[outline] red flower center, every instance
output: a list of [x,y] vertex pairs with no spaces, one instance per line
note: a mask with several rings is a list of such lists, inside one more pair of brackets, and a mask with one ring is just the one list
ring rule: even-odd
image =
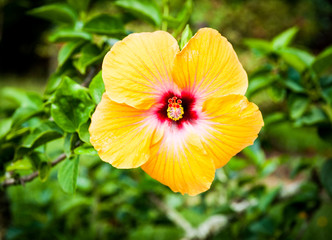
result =
[[196,101],[195,97],[191,94],[187,92],[181,92],[181,95],[174,94],[173,92],[168,92],[163,95],[159,102],[158,107],[155,112],[155,113],[160,121],[163,122],[167,121],[180,127],[186,122],[192,123],[199,118],[195,109],[194,109]]

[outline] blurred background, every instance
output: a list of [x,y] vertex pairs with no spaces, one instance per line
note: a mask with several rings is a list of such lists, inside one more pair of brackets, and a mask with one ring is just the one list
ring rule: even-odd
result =
[[[115,1],[103,0],[1,0],[0,5],[0,201],[0,239],[310,239],[323,240],[332,239],[332,4],[329,0],[217,0],[211,1],[191,0],[119,0]],[[115,42],[131,33],[163,29],[173,34],[182,46],[201,27],[215,28],[231,42],[249,76],[249,89],[245,95],[261,109],[265,124],[255,144],[243,150],[224,167],[216,171],[215,179],[210,190],[195,197],[174,193],[168,188],[152,179],[140,169],[119,170],[101,161],[89,142],[88,128],[91,114],[103,91],[100,69],[103,57]],[[63,123],[63,114],[78,120],[70,125]],[[76,101],[87,106],[79,113],[73,111]],[[60,114],[52,109],[61,109]],[[65,103],[57,101],[65,98]]]

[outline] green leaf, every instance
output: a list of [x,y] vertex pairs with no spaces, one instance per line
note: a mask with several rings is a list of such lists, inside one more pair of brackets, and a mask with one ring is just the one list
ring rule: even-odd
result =
[[38,93],[24,91],[20,89],[9,87],[5,87],[0,89],[1,100],[6,99],[12,101],[17,104],[17,106],[39,110],[43,109],[43,102],[41,97]]
[[62,82],[64,77],[66,76],[70,76],[78,74],[77,73],[75,69],[71,67],[70,68],[64,67],[62,68],[58,68],[57,71],[52,74],[49,79],[45,90],[45,95],[51,95],[59,86]]
[[256,53],[259,55],[264,55],[268,54],[272,52],[272,44],[269,42],[265,40],[257,39],[246,39],[245,41],[244,39],[244,44],[248,46],[250,48],[254,50],[254,53]]
[[264,122],[265,126],[267,126],[273,124],[279,123],[285,120],[286,118],[285,114],[282,112],[275,112],[268,115],[269,116],[264,116]]
[[231,162],[230,160],[229,163],[228,161],[227,167],[232,170],[237,171],[241,170],[247,167],[250,163],[245,159],[240,158],[236,157],[233,157]]
[[189,26],[189,24],[187,24],[182,34],[182,35],[180,43],[180,49],[184,49],[183,48],[191,38],[193,35],[191,30]]
[[160,9],[155,1],[156,0],[116,0],[115,4],[120,7],[131,13],[137,17],[141,19],[143,19],[157,26],[160,26],[162,21],[162,15]]
[[77,9],[79,11],[86,11],[89,5],[90,0],[67,0],[67,1],[72,7]]
[[63,28],[65,29],[58,29],[51,34],[49,36],[49,41],[52,42],[63,42],[79,40],[91,41],[92,40],[92,36],[91,34],[80,30],[76,30],[68,28]]
[[168,15],[169,16],[163,16],[163,18],[166,22],[167,20],[168,25],[170,28],[174,28],[178,27],[181,22],[181,19],[176,18],[172,16]]
[[0,139],[6,136],[6,134],[10,131],[12,124],[13,120],[10,118],[3,118],[5,119],[0,119]]
[[80,139],[84,142],[90,144],[90,138],[89,127],[91,122],[89,121],[85,123],[84,123],[79,127],[78,134]]
[[297,119],[294,124],[297,128],[298,127],[305,125],[312,125],[324,123],[328,121],[328,119],[326,115],[323,111],[323,110],[315,106],[311,106],[311,107],[302,117]]
[[326,240],[330,239],[330,236],[332,236],[332,206],[331,202],[323,201],[322,204],[319,209],[314,211],[312,216],[310,216],[310,221],[303,232],[301,239],[306,240],[313,240],[311,239],[320,240]]
[[242,152],[246,156],[251,160],[258,166],[261,166],[265,161],[265,154],[263,150],[261,148],[260,143],[258,139],[256,139],[253,145],[250,146],[245,148]]
[[307,169],[311,169],[312,165],[313,166],[312,162],[313,162],[311,158],[310,161],[306,161],[308,160],[304,158],[302,159],[300,160],[302,161],[297,162],[295,166],[292,170],[290,174],[290,178],[293,179],[300,173],[305,170]]
[[271,84],[273,85],[268,88],[268,93],[271,98],[274,102],[280,102],[284,100],[286,96],[286,89],[282,88],[280,85],[276,84]]
[[[178,22],[178,23],[183,24],[184,27],[186,23],[187,23],[190,17],[193,10],[193,0],[185,0],[179,13],[177,14],[176,18]],[[163,17],[164,19],[164,16]]]
[[322,91],[322,96],[327,103],[332,107],[332,75],[328,75],[320,78],[320,84]]
[[280,186],[273,189],[266,194],[262,197],[259,200],[258,208],[262,211],[260,212],[265,212],[269,206],[270,206],[273,201],[278,195],[281,189],[281,187]]
[[46,181],[51,171],[51,164],[49,162],[45,161],[41,161],[38,167],[39,175],[39,177],[42,182]]
[[[181,9],[179,13],[177,14],[176,19],[177,23],[173,24],[173,28],[175,28],[175,31],[173,32],[173,36],[178,36],[182,32],[189,20],[191,16],[193,9],[193,1],[191,0],[186,0]],[[164,20],[168,21],[168,19],[164,18],[164,16],[163,15]]]
[[75,147],[74,153],[80,155],[84,154],[85,155],[93,155],[97,156],[98,154],[96,150],[90,145],[87,145],[85,144],[80,146],[76,148]]
[[328,76],[324,76],[319,79],[320,84],[322,88],[328,87],[332,87],[332,75],[326,75]]
[[301,81],[301,77],[300,73],[293,68],[291,67],[289,67],[287,72],[287,78],[283,81],[286,87],[292,91],[292,92],[299,93],[306,93],[306,91],[304,87],[302,85]]
[[29,119],[38,114],[42,111],[34,108],[28,107],[19,107],[14,113],[12,117],[12,127],[14,128],[20,125],[25,122]]
[[294,38],[297,32],[298,32],[298,28],[297,27],[293,27],[285,31],[273,38],[272,43],[273,49],[278,50],[276,49],[287,47],[291,42]]
[[277,159],[271,159],[273,160],[265,161],[265,162],[262,166],[260,174],[260,176],[265,177],[269,175],[275,171],[279,165],[279,160]]
[[102,187],[98,189],[101,195],[104,196],[111,196],[109,195],[113,194],[119,190],[119,189],[118,185],[112,182],[108,182],[104,184],[102,185],[104,186],[100,186]]
[[317,73],[320,74],[325,70],[329,68],[332,68],[332,46],[330,46],[323,51],[323,52],[318,55],[312,65],[313,70]]
[[310,101],[308,97],[301,95],[296,94],[292,94],[288,99],[290,116],[292,119],[296,119],[302,116],[308,108]]
[[85,31],[92,33],[99,34],[103,34],[112,36],[123,35],[125,34],[125,31],[124,26],[120,19],[114,17],[107,14],[102,14],[94,17],[84,24],[83,29]]
[[58,71],[54,72],[49,78],[47,82],[47,83],[45,91],[45,95],[49,95],[49,94],[53,93],[60,84],[62,80],[63,76],[63,72],[58,69]]
[[67,4],[63,4],[57,3],[55,4],[47,5],[40,7],[34,9],[28,12],[30,14],[37,17],[52,21],[58,23],[74,24],[76,21],[78,16],[76,11],[70,6]]
[[[177,228],[173,227],[160,225],[156,226],[151,225],[148,225],[141,227],[134,230],[134,231],[130,232],[129,239],[130,240],[153,240],[157,239],[160,240],[177,239],[181,239],[181,238],[183,234],[181,230]],[[158,236],[157,238],[155,237]]]
[[287,63],[298,71],[303,72],[304,70],[309,68],[314,60],[314,57],[309,53],[303,50],[298,49],[294,48],[284,48],[286,49],[281,49],[277,51],[277,55],[278,53],[286,63]]
[[321,181],[326,190],[332,199],[332,164],[332,159],[330,159],[325,161],[320,170],[320,175]]
[[277,80],[268,75],[259,75],[255,77],[250,79],[248,89],[246,95],[249,98],[253,96],[253,95],[259,91],[264,89],[270,86],[270,84]]
[[288,79],[286,79],[285,83],[286,87],[296,93],[304,93],[306,92],[304,87],[298,82],[292,81]]
[[69,157],[70,157],[72,153],[72,151],[75,147],[77,140],[78,142],[78,137],[76,133],[67,133],[65,134],[64,145],[64,151],[68,158]]
[[87,208],[92,206],[93,205],[93,201],[94,199],[89,196],[75,195],[75,196],[67,200],[62,202],[60,206],[59,204],[59,209],[57,210],[57,214],[59,214],[61,216],[67,216],[77,209]]
[[30,161],[34,168],[34,170],[39,170],[39,167],[42,161],[43,161],[47,162],[48,160],[46,155],[40,152],[36,151],[31,151],[27,153],[27,149],[23,148],[20,148],[19,151],[20,153],[16,155],[24,154],[22,155],[27,155]]
[[58,65],[59,67],[63,65],[72,55],[75,51],[76,50],[85,42],[83,41],[74,41],[64,44],[63,46],[60,50],[58,56]]
[[102,77],[102,71],[100,71],[92,80],[89,86],[89,88],[90,94],[95,103],[97,104],[101,101],[103,93],[105,92],[105,88],[104,83]]
[[32,170],[33,168],[33,166],[28,158],[24,158],[26,159],[16,161],[7,166],[6,169],[7,172],[11,171],[20,170]]
[[317,201],[319,198],[319,191],[320,191],[319,187],[314,183],[309,181],[301,184],[300,187],[299,191],[301,194],[294,195],[292,201],[296,202],[300,203],[300,202],[304,203],[308,203],[308,202],[313,200]]
[[88,94],[86,89],[67,77],[65,77],[56,92],[54,96],[53,102],[51,106],[51,114],[56,124],[60,127],[65,131],[70,132],[74,132],[79,129],[80,125],[88,121],[89,117],[95,106],[92,101]]
[[255,233],[260,234],[266,238],[268,239],[270,238],[265,236],[272,236],[275,231],[275,225],[272,219],[268,217],[265,217],[262,219],[252,223],[249,227],[250,231]]
[[69,194],[73,194],[75,192],[77,183],[78,171],[79,158],[80,157],[76,156],[74,157],[68,160],[68,158],[63,161],[58,171],[58,180],[61,187],[64,191],[65,192]]
[[81,55],[78,60],[74,62],[74,66],[79,70],[81,74],[85,74],[86,70],[87,67],[98,62],[101,62],[104,57],[106,53],[106,50],[102,51],[95,45],[93,44],[87,44],[82,48],[81,53]]
[[23,147],[30,148],[35,148],[46,143],[55,139],[58,138],[62,137],[63,132],[54,122],[46,121],[44,122],[43,122],[35,128],[32,131],[24,140],[22,144]]
[[6,140],[12,140],[16,138],[22,137],[23,135],[28,134],[29,130],[29,127],[24,127],[22,128],[21,128],[15,131],[10,131],[6,136]]

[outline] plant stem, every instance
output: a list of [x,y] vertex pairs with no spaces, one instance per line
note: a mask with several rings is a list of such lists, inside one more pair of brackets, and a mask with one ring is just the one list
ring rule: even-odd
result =
[[[34,179],[39,176],[39,171],[36,171],[30,174],[17,179],[13,178],[10,178],[3,181],[0,185],[1,187],[5,187],[13,185],[17,185],[21,184],[23,185],[24,183],[32,181]],[[52,167],[56,165],[62,161],[66,158],[66,155],[64,154],[62,154],[51,163]]]
[[168,25],[169,8],[169,0],[163,0],[163,17],[161,29],[164,31],[167,31]]
[[189,20],[192,12],[193,5],[192,0],[187,0],[185,4],[185,8],[187,9],[187,12],[185,16],[182,20],[182,21],[172,35],[173,35],[174,38],[176,38],[181,34]]

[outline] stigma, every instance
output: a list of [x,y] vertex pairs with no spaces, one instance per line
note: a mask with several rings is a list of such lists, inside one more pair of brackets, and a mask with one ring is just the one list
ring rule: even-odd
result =
[[184,113],[184,112],[183,108],[181,104],[182,104],[182,100],[180,99],[176,99],[178,98],[174,96],[174,97],[168,99],[168,103],[167,114],[168,118],[173,119],[171,120],[176,121],[180,119],[181,119]]

